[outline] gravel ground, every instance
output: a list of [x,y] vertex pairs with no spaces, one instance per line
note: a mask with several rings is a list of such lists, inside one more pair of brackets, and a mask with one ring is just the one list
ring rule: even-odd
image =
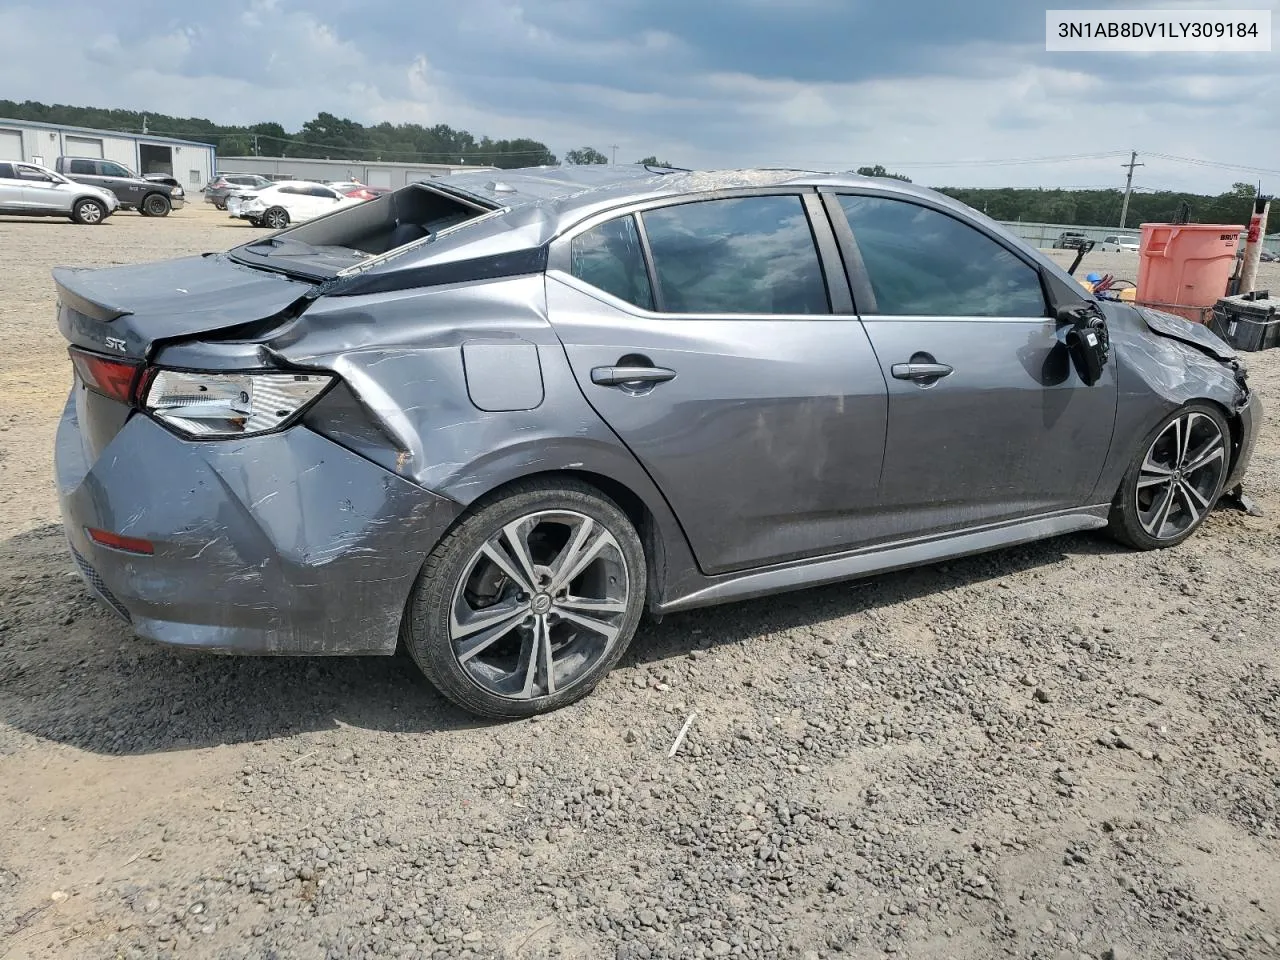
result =
[[[64,552],[50,478],[51,440],[70,374],[53,321],[51,266],[140,261],[230,246],[245,228],[198,206],[157,222],[120,214],[99,228],[0,220],[0,255],[7,266],[0,322],[23,346],[0,361],[0,958],[18,958],[679,957],[1141,958],[1280,957],[1280,619],[1273,598],[1280,584],[1280,435],[1274,398],[1249,482],[1265,516],[1219,510],[1197,537],[1173,551],[1136,555],[1084,534],[858,583],[673,617],[643,627],[627,659],[587,701],[539,720],[481,725],[440,700],[404,658],[252,660],[175,653],[137,640],[87,595]],[[1263,399],[1280,397],[1280,352],[1249,358]],[[1115,255],[1091,257],[1085,267],[1133,272]],[[682,724],[697,711],[677,755],[667,754]]]

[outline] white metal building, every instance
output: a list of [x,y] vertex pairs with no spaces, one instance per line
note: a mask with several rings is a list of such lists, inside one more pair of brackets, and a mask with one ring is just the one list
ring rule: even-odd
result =
[[463,172],[496,170],[497,168],[484,165],[331,160],[307,158],[277,158],[256,156],[252,157],[218,157],[218,173],[258,174],[276,179],[293,179],[317,181],[336,181],[353,180],[372,186],[397,188],[416,181]]
[[97,158],[115,161],[138,173],[168,173],[178,178],[188,191],[197,190],[210,180],[217,166],[215,148],[209,144],[170,138],[31,121],[0,118],[0,161],[26,161],[53,168],[56,157],[65,156]]

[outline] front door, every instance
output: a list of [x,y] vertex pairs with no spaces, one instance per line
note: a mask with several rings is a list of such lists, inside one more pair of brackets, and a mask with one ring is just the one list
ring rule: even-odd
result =
[[872,532],[885,435],[886,387],[862,324],[852,315],[847,286],[827,288],[815,238],[834,256],[834,239],[815,193],[746,195],[667,205],[610,219],[555,242],[547,282],[549,313],[585,397],[642,464],[668,499],[704,572],[716,573],[834,552],[865,543]]
[[67,191],[60,189],[61,181],[55,179],[48,173],[37,167],[14,163],[15,172],[22,185],[23,205],[29,208],[49,212],[68,212],[70,197]]
[[1115,365],[1109,364],[1101,380],[1090,387],[1078,377],[1049,312],[1037,269],[988,234],[950,214],[899,198],[844,194],[831,207],[833,216],[846,214],[864,283],[854,282],[855,299],[889,387],[889,411],[881,505],[902,536],[925,535],[1074,508],[1110,495],[1094,493],[1111,441],[1117,402]]

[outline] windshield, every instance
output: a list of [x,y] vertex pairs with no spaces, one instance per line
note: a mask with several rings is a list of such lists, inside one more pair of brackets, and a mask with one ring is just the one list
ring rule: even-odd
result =
[[271,237],[246,244],[233,250],[231,256],[244,263],[317,279],[331,279],[341,271],[406,246],[431,239],[442,232],[484,215],[497,207],[463,199],[425,185],[415,184],[325,216],[299,224]]

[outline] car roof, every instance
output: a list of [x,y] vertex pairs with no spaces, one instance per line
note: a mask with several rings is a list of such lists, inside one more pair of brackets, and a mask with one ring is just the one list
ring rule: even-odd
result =
[[795,169],[757,168],[700,171],[630,164],[623,165],[601,164],[464,172],[418,181],[419,185],[458,195],[495,208],[493,213],[436,236],[373,258],[351,269],[355,272],[387,273],[468,259],[525,251],[542,246],[572,226],[599,213],[645,201],[690,197],[774,186],[855,188],[891,196],[921,199],[983,225],[1023,249],[1052,272],[1068,277],[1058,265],[1030,248],[1000,224],[980,212],[934,190],[897,179]]

